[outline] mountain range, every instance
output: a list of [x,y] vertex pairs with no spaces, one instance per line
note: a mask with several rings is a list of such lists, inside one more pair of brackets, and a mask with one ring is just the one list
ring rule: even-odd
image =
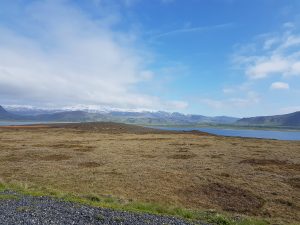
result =
[[239,118],[224,116],[208,117],[208,116],[189,114],[184,114],[176,112],[170,113],[171,112],[157,111],[156,112],[146,111],[137,112],[131,111],[99,110],[91,110],[55,109],[55,110],[21,107],[9,107],[7,110],[0,106],[0,120],[5,121],[27,121],[50,122],[86,122],[107,121],[127,123],[132,124],[155,125],[184,125],[193,126],[202,124],[217,125],[248,126],[288,127],[300,127],[300,111],[288,114],[271,116],[262,116],[246,118]]
[[18,119],[18,116],[15,115],[6,111],[1,105],[0,107],[0,120],[13,120]]
[[0,120],[27,121],[56,122],[75,122],[108,121],[136,124],[163,125],[190,125],[207,123],[220,124],[230,124],[235,122],[239,119],[234,117],[221,116],[211,117],[200,115],[187,115],[175,112],[171,113],[170,112],[158,111],[154,112],[148,111],[135,112],[127,111],[111,111],[107,110],[103,111],[77,110],[69,110],[65,111],[59,110],[50,110],[21,107],[23,108],[11,107],[7,110],[0,106]]

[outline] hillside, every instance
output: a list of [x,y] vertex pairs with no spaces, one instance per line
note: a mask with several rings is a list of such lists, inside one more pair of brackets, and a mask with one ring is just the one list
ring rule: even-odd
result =
[[43,114],[34,116],[34,119],[40,121],[64,121],[69,122],[67,121],[74,122],[82,122],[92,120],[92,114],[86,112],[80,111],[72,111],[68,112],[60,112],[48,114]]
[[236,124],[241,125],[261,126],[279,126],[296,127],[300,127],[300,111],[292,113],[281,115],[268,116],[264,116],[245,118],[241,119],[236,122]]
[[6,111],[1,105],[0,107],[0,120],[16,120],[20,119],[20,116],[14,114]]

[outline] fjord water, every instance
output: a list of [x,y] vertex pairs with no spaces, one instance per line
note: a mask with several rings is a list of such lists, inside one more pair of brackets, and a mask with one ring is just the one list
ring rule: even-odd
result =
[[0,121],[0,126],[12,126],[23,125],[34,124],[34,122],[20,122],[6,121]]
[[217,135],[226,136],[240,137],[259,138],[268,139],[287,140],[300,140],[300,131],[281,131],[265,130],[261,130],[239,129],[233,129],[215,128],[205,127],[195,128],[173,127],[160,127],[158,128],[168,130],[187,131],[196,130],[205,132]]
[[32,122],[25,122],[19,121],[21,122],[17,121],[19,122],[11,121],[0,121],[0,126],[12,126],[27,125],[42,124],[49,123],[47,122],[38,121]]

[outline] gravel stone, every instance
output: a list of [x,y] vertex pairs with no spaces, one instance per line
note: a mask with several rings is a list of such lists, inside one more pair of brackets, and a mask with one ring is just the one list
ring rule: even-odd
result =
[[18,194],[12,191],[0,192],[0,195],[15,195],[16,198],[0,200],[0,224],[3,225],[99,225],[101,224],[110,225],[185,225],[199,224],[206,225],[200,222],[194,223],[173,217],[153,215],[144,213],[134,213],[94,207],[73,203],[67,202],[49,197],[36,197]]

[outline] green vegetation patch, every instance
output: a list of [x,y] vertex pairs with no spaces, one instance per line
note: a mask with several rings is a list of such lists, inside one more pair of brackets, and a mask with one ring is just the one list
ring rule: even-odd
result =
[[6,190],[6,186],[2,183],[0,183],[0,192],[2,192]]
[[[118,199],[111,196],[100,196],[93,194],[82,196],[69,193],[63,193],[56,190],[45,188],[39,188],[35,186],[22,185],[18,184],[7,184],[5,185],[0,183],[0,190],[12,190],[25,195],[36,196],[46,196],[56,198],[60,200],[92,206],[105,208],[136,213],[147,213],[151,214],[172,216],[193,221],[198,221],[205,222],[217,225],[269,225],[267,221],[246,217],[238,217],[238,219],[232,217],[232,216],[212,211],[204,211],[192,210],[178,207],[174,207],[153,203],[131,202]],[[15,199],[19,197],[15,195],[0,195],[0,199]],[[106,219],[101,215],[97,215],[97,220],[102,221]],[[120,222],[123,218],[114,218]]]
[[11,194],[0,194],[0,201],[7,200],[14,200],[19,199],[19,197],[15,195]]

